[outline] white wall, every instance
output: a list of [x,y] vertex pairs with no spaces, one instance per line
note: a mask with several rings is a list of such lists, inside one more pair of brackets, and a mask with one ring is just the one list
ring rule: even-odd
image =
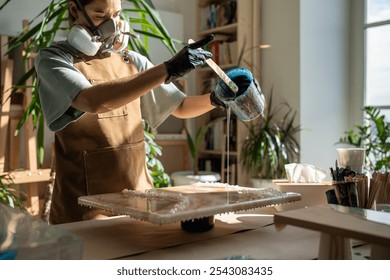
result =
[[302,130],[300,134],[301,152],[301,162],[315,165],[327,169],[332,166],[337,158],[335,143],[348,127],[349,108],[348,104],[349,84],[349,0],[330,0],[326,1],[318,0],[262,0],[261,29],[262,42],[273,46],[269,49],[263,49],[261,59],[262,87],[267,92],[273,85],[274,93],[278,96],[276,100],[289,102],[292,107],[299,111],[300,121]]
[[13,0],[1,11],[0,24],[0,34],[5,35],[13,36],[19,33],[22,27],[22,21],[26,19],[31,20],[37,15],[49,4],[50,4],[51,0],[36,0],[32,1],[20,0]]
[[349,0],[301,0],[300,47],[301,59],[300,76],[301,90],[301,116],[302,126],[309,129],[301,134],[302,156],[302,161],[316,164],[327,168],[334,165],[337,156],[335,144],[348,126],[349,110],[349,40]]
[[299,37],[300,39],[299,28],[299,0],[263,0],[261,8],[261,40],[262,44],[270,44],[272,48],[262,49],[261,54],[261,85],[267,97],[272,87],[274,104],[285,101],[289,103],[292,108],[296,110],[300,110],[300,54],[299,50],[300,46]]

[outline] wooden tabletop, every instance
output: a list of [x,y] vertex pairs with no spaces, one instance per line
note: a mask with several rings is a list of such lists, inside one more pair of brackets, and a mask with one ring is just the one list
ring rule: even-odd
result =
[[390,247],[390,213],[380,212],[372,210],[358,208],[354,208],[332,205],[324,205],[312,207],[304,208],[283,212],[274,213],[274,220],[275,224],[287,224],[345,237],[365,241],[369,243],[376,244],[383,246]]

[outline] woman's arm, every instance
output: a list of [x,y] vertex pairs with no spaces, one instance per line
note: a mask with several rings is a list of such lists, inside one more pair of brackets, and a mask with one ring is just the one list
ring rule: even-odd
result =
[[156,66],[138,74],[137,75],[103,83],[92,86],[80,91],[72,103],[72,107],[73,107],[81,111],[92,113],[104,113],[123,106],[146,94],[148,92],[166,81],[168,74],[167,68],[165,64],[161,64]]
[[151,68],[134,76],[104,83],[89,87],[79,92],[75,99],[73,100],[71,106],[81,111],[93,113],[103,113],[118,108],[127,104],[144,95],[151,90],[163,83],[168,83],[188,73],[204,63],[205,60],[212,57],[211,53],[200,48],[212,41],[213,37],[207,37],[196,42],[186,46],[169,60],[161,64]]
[[195,96],[187,96],[181,104],[172,114],[176,117],[179,118],[183,118],[181,119],[196,117],[205,113],[215,108],[210,102],[210,94],[203,94],[205,95]]

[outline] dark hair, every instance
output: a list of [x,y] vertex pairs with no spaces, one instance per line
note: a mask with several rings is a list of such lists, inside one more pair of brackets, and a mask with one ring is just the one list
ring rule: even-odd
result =
[[[69,17],[71,22],[74,22],[76,20],[70,12],[69,8],[69,4],[70,2],[74,2],[78,8],[79,6],[77,2],[76,2],[77,0],[68,0],[68,11]],[[84,7],[95,0],[78,0],[79,3]],[[148,3],[152,3],[149,1],[151,0],[147,1]],[[120,1],[123,2],[123,0]]]
[[[84,6],[94,1],[95,0],[79,0],[80,4],[83,6]],[[76,3],[77,5],[76,0],[68,0],[68,2],[72,2],[71,1]]]
[[[94,1],[95,0],[78,0],[79,2],[83,7]],[[74,22],[75,20],[75,19],[71,13],[70,12],[68,7],[68,12],[71,22]],[[70,1],[71,2],[74,2],[78,8],[78,5],[76,1],[77,0],[68,0],[68,5]]]

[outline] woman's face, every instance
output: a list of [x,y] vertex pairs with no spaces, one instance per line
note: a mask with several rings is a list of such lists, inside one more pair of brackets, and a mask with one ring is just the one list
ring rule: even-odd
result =
[[[84,6],[85,10],[95,26],[99,26],[100,24],[108,19],[112,18],[119,22],[122,6],[122,0],[93,0],[88,4]],[[84,16],[81,10],[77,9],[77,6],[75,2],[71,1],[69,4],[69,9],[75,19],[75,24],[78,24],[88,28],[88,21]]]

